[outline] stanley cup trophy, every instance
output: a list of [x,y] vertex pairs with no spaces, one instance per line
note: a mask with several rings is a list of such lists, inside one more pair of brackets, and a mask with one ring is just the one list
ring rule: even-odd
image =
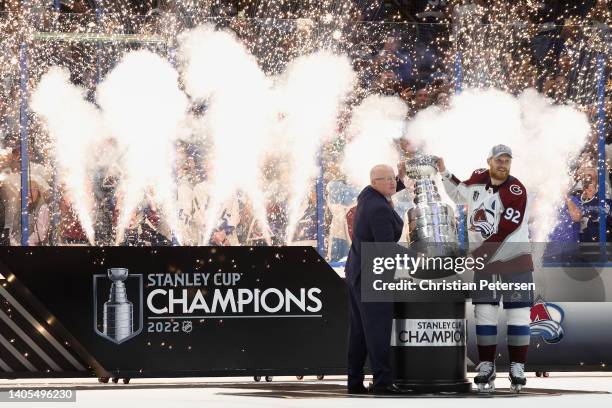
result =
[[112,282],[108,301],[104,303],[103,314],[103,333],[114,340],[117,343],[133,334],[133,305],[128,299],[124,281],[128,278],[128,269],[124,268],[110,268],[108,271],[108,277]]
[[[449,293],[424,291],[425,297],[417,301],[417,297],[395,301],[391,340],[391,351],[394,385],[401,392],[469,392],[471,385],[467,379],[466,360],[466,342],[465,301],[462,294],[458,297],[454,297]],[[411,249],[429,258],[445,258],[459,256],[456,221],[452,207],[442,202],[435,183],[435,179],[438,173],[435,156],[418,155],[406,161],[407,176],[415,182],[414,201],[415,206],[408,211],[409,233],[408,239]],[[409,277],[414,281],[429,279],[434,280],[457,277],[454,270],[446,270],[434,267],[423,268]]]
[[438,157],[427,155],[419,155],[406,161],[407,176],[415,182],[414,193],[414,207],[408,211],[409,229],[409,243],[425,249],[428,256],[450,256],[456,254],[458,246],[456,222],[453,209],[442,201],[435,183],[435,178],[438,173],[436,162]]

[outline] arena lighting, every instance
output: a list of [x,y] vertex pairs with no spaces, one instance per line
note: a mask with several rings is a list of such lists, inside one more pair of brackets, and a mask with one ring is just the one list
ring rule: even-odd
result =
[[54,41],[69,41],[94,42],[98,41],[107,42],[128,42],[151,43],[168,43],[165,39],[160,36],[154,35],[124,34],[112,34],[90,33],[74,33],[52,32],[36,32],[31,35],[33,40]]

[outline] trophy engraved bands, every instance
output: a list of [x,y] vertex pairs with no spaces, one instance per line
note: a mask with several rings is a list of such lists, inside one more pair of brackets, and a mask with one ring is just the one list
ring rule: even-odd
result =
[[437,157],[422,154],[406,160],[407,176],[415,182],[414,199],[415,206],[408,211],[409,231],[408,242],[412,245],[416,245],[427,249],[428,254],[432,256],[442,256],[456,254],[458,247],[456,222],[453,209],[442,201],[435,182],[435,178],[438,172],[436,165]]

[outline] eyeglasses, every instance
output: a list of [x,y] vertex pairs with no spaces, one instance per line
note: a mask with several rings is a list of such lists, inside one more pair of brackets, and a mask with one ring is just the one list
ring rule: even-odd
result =
[[395,177],[378,177],[380,178],[375,178],[372,180],[383,180],[388,182],[393,181],[395,181]]

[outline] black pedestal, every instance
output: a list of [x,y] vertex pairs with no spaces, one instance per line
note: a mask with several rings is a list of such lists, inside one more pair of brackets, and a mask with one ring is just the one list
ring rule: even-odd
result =
[[471,383],[467,380],[466,359],[466,337],[465,302],[451,303],[397,302],[395,307],[391,345],[391,356],[395,387],[403,391],[428,393],[445,392],[455,392],[462,393],[471,391]]

